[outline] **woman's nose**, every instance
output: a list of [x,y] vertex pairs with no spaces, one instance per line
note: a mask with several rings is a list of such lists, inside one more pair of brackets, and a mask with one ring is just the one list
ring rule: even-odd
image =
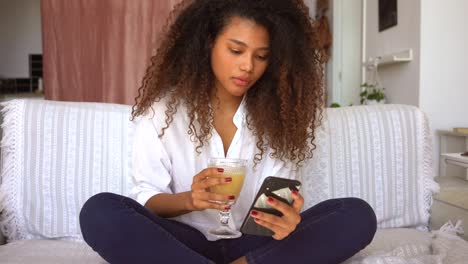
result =
[[252,56],[248,55],[245,56],[244,55],[241,61],[240,68],[243,71],[248,72],[252,72],[253,70],[253,60]]

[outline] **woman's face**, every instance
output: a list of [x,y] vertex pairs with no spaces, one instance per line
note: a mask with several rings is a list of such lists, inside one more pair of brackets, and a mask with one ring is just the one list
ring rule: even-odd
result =
[[265,27],[257,24],[253,21],[248,19],[237,17],[233,17],[230,22],[216,38],[211,53],[211,65],[215,78],[215,84],[218,96],[222,97],[229,96],[241,97],[247,92],[264,73],[268,64],[269,46],[269,34]]

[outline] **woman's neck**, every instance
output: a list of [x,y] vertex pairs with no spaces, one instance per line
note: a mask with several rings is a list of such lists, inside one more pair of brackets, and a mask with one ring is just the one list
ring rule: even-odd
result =
[[218,89],[217,92],[213,92],[211,96],[211,104],[215,113],[221,113],[225,114],[230,113],[234,114],[237,110],[242,101],[243,97],[238,97],[227,93],[221,89]]

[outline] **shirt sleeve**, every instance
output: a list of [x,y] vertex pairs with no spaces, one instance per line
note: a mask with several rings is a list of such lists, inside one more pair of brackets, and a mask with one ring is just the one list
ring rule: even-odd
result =
[[173,193],[170,187],[172,182],[171,169],[171,162],[169,156],[164,147],[158,135],[158,129],[154,123],[154,119],[144,116],[138,120],[136,125],[133,144],[132,159],[132,178],[134,186],[129,196],[144,206],[147,201],[153,196],[162,193]]

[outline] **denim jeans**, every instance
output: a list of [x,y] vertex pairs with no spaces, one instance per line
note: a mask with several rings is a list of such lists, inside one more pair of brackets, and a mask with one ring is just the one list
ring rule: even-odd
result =
[[283,240],[277,241],[270,237],[244,235],[239,238],[214,241],[208,241],[202,233],[195,229],[182,223],[157,216],[132,199],[112,193],[100,193],[90,198],[84,205],[80,214],[80,224],[84,239],[93,249],[107,261],[113,264],[124,263],[229,263],[245,255],[248,263],[298,263],[329,264],[340,263],[353,255],[368,245],[372,240],[376,230],[376,219],[373,209],[364,201],[357,198],[349,198],[333,199],[322,202],[301,213],[301,222],[293,233]]

